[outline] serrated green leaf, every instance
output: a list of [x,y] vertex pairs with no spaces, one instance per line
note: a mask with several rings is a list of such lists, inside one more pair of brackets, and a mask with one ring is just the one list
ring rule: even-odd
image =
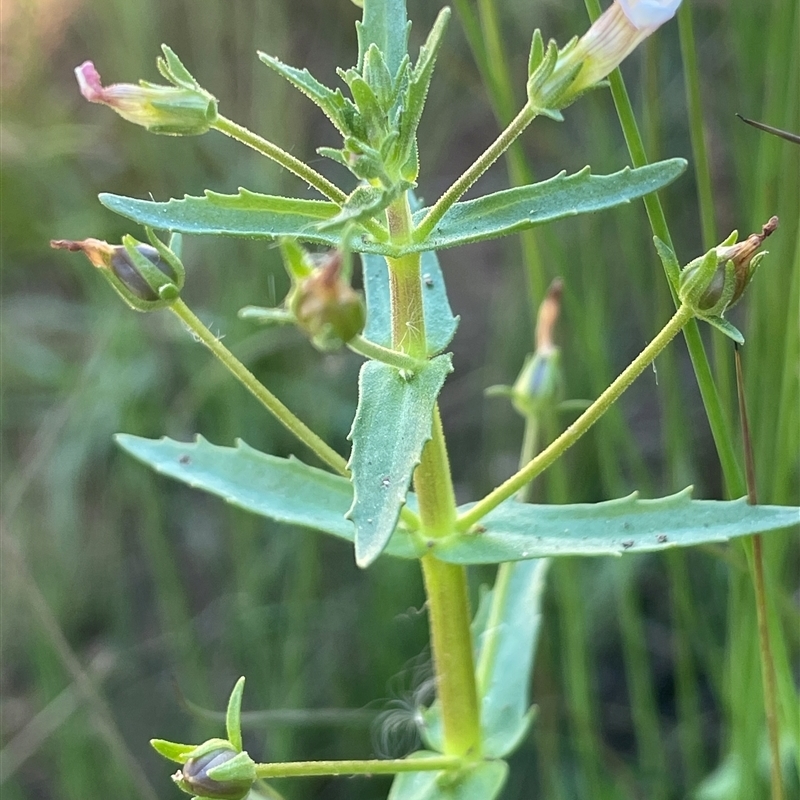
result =
[[355,120],[356,110],[352,103],[346,98],[339,89],[333,90],[327,87],[312,76],[307,69],[299,69],[289,66],[275,57],[263,52],[259,51],[258,56],[261,61],[283,77],[315,103],[321,109],[343,136],[353,133],[352,126]]
[[[444,279],[438,258],[434,252],[421,253],[421,273],[423,304],[428,355],[432,356],[443,351],[451,342],[459,323],[459,317],[453,315],[448,299]],[[363,279],[367,309],[367,319],[363,335],[369,340],[386,347],[391,347],[391,307],[388,268],[384,257],[366,254],[362,258]]]
[[[507,764],[502,761],[485,761],[480,762],[456,775],[428,771],[403,773],[397,775],[393,781],[388,800],[493,800],[498,796],[504,785],[508,774]],[[407,757],[411,759],[431,757],[439,754],[422,751]]]
[[327,201],[305,200],[257,194],[241,188],[238,195],[223,195],[207,190],[204,197],[185,196],[183,200],[173,199],[166,202],[154,202],[110,194],[99,194],[100,202],[111,210],[137,222],[157,229],[198,234],[216,234],[273,239],[284,236],[334,247],[340,244],[339,228],[319,230],[317,226],[332,219],[340,210],[336,204]]
[[[541,605],[548,563],[545,558],[508,564],[499,572],[495,586],[483,595],[472,625],[473,638],[476,645],[476,678],[481,707],[480,715],[483,753],[490,757],[504,757],[515,750],[529,730],[534,714],[529,698],[529,688],[541,619]],[[421,732],[426,745],[440,751],[443,745],[441,711],[438,701],[423,713],[424,726]]]
[[[625,203],[661,188],[676,179],[686,168],[686,160],[677,158],[635,169],[626,168],[614,174],[602,176],[591,175],[588,167],[568,177],[563,172],[548,180],[528,186],[514,188],[469,201],[457,203],[451,207],[426,239],[414,243],[418,249],[435,250],[502,236],[550,221],[609,208]],[[424,209],[414,214],[414,222],[418,224],[428,210]]]
[[371,44],[375,44],[382,54],[386,65],[392,76],[396,75],[407,52],[407,46],[410,23],[407,19],[406,0],[364,0],[363,7],[362,21],[356,23],[358,43],[358,70],[363,71],[365,55]]
[[402,506],[406,501],[413,470],[419,461],[423,446],[431,436],[433,409],[439,392],[447,375],[452,371],[451,356],[447,353],[433,359],[411,377],[404,377],[397,369],[381,362],[369,361],[363,365],[359,377],[359,401],[350,436],[353,446],[349,463],[354,491],[353,503],[347,515],[355,525],[355,542],[356,560],[359,566],[366,567],[376,559],[388,544],[397,523]]
[[[346,479],[309,466],[293,458],[285,459],[262,453],[239,441],[234,448],[214,445],[199,436],[194,443],[183,443],[165,438],[154,440],[119,433],[115,439],[123,449],[158,472],[196,488],[215,494],[233,505],[282,523],[314,529],[350,542],[354,541],[355,526],[344,517],[352,503],[352,486]],[[409,535],[399,532],[387,550],[390,555],[414,559],[418,554]]]
[[563,556],[601,556],[663,551],[670,548],[722,542],[733,538],[785,528],[800,523],[800,508],[785,506],[749,505],[744,497],[734,501],[691,500],[691,487],[673,495],[653,500],[640,500],[636,492],[624,498],[593,504],[547,505],[525,504],[509,501],[496,508],[478,523],[473,532],[455,535],[436,541],[433,550],[437,557],[448,562],[466,564],[496,563],[526,559]]
[[404,106],[400,122],[400,134],[395,162],[396,166],[402,166],[408,159],[413,150],[417,130],[423,111],[436,59],[451,12],[449,7],[444,7],[440,11],[426,41],[421,48],[418,60],[413,69],[405,95]]
[[529,689],[541,620],[541,606],[548,564],[546,559],[519,562],[508,565],[498,574],[498,581],[492,590],[489,617],[478,642],[479,655],[476,667],[476,676],[481,704],[481,723],[484,754],[493,757],[503,757],[514,751],[528,731],[534,715],[529,698]]

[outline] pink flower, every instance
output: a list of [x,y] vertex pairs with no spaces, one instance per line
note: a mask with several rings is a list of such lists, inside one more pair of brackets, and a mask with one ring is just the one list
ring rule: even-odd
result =
[[217,117],[217,104],[215,98],[200,88],[190,88],[178,86],[164,86],[142,82],[138,85],[121,83],[103,87],[99,74],[91,61],[86,61],[74,70],[82,94],[89,102],[106,104],[126,120],[144,127],[152,132],[176,135],[195,135],[205,133]]

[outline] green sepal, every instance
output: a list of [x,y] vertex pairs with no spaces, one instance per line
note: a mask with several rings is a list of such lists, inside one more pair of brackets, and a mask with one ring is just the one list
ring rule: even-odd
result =
[[742,345],[745,341],[743,334],[732,324],[722,317],[706,316],[699,316],[697,317],[711,325],[738,344]]
[[241,676],[237,681],[231,693],[228,704],[226,714],[226,731],[228,739],[231,743],[238,751],[242,751],[241,716],[241,707],[242,699],[245,683],[245,677]]
[[279,240],[280,252],[284,267],[293,284],[306,278],[313,273],[315,266],[307,250],[300,245],[295,239],[288,237],[284,237]]
[[532,75],[543,61],[545,50],[541,30],[538,28],[534,30],[531,42],[528,61],[528,68],[527,72],[528,76]]
[[150,740],[150,744],[159,754],[167,759],[180,764],[185,764],[197,746],[178,743],[154,738]]
[[734,295],[736,286],[736,274],[734,264],[730,259],[720,264],[716,246],[702,256],[689,263],[681,273],[678,294],[681,301],[691,307],[698,316],[711,317],[721,316],[729,305]]
[[255,763],[247,752],[241,751],[236,756],[222,764],[209,769],[207,773],[208,777],[216,781],[222,782],[233,781],[249,781],[254,782],[257,777]]
[[220,738],[211,738],[194,747],[188,755],[187,761],[190,759],[196,759],[205,755],[215,750],[226,750],[238,752],[228,740]]
[[175,85],[189,89],[203,90],[201,86],[181,61],[172,49],[167,44],[161,44],[163,56],[157,59],[157,67],[160,74]]
[[178,252],[172,248],[173,242],[177,236],[177,244],[180,249],[182,245],[182,240],[180,234],[176,234],[170,237],[170,246],[165,245],[155,234],[154,230],[150,226],[145,226],[145,232],[151,245],[156,248],[163,260],[169,264],[175,274],[174,286],[180,291],[183,287],[185,282],[185,269]]
[[661,240],[658,236],[654,236],[653,241],[658,255],[668,279],[676,294],[679,290],[681,267],[675,253],[670,246]]
[[[128,234],[122,237],[122,246],[114,249],[114,254],[110,259],[108,268],[100,270],[123,300],[134,310],[145,312],[162,309],[169,306],[176,300],[183,285],[184,272],[182,264],[170,253],[169,259],[164,258],[162,254],[170,252],[163,244],[156,248],[158,255],[173,272],[171,276],[162,271],[146,256],[141,253],[138,248],[144,245]],[[179,264],[179,269],[175,270],[175,264]]]
[[[179,261],[182,259],[183,247],[183,233],[175,232],[170,235],[168,247],[169,249]],[[148,227],[147,230],[151,230]]]

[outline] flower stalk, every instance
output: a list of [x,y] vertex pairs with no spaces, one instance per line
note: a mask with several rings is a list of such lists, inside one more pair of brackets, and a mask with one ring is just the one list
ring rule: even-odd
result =
[[501,503],[515,495],[526,484],[545,470],[588,431],[669,343],[694,315],[691,308],[684,304],[657,335],[634,360],[591,405],[587,410],[556,439],[525,466],[458,518],[457,530],[463,532],[468,530],[482,518]]

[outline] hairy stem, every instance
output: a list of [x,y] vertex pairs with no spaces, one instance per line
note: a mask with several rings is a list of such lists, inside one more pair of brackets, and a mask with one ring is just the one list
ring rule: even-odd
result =
[[340,206],[344,203],[347,197],[345,193],[315,170],[273,143],[256,134],[244,127],[222,116],[218,116],[213,125],[216,130],[248,146],[259,153],[274,161],[304,181],[330,200]]
[[178,299],[169,308],[243,385],[284,427],[292,433],[310,449],[326,464],[343,476],[349,476],[346,460],[334,450],[296,416],[251,373],[222,343],[201,321],[182,300]]
[[460,176],[429,210],[414,230],[414,240],[418,242],[427,238],[445,214],[507,149],[519,136],[535,117],[537,113],[527,102],[511,123],[471,166]]
[[465,531],[505,500],[509,499],[525,485],[548,467],[587,432],[678,333],[692,317],[692,310],[683,304],[666,325],[633,361],[592,404],[587,410],[556,439],[526,465],[469,510],[459,517],[457,527],[461,531]]
[[265,779],[308,776],[369,775],[386,774],[394,774],[406,772],[439,771],[459,768],[462,762],[458,756],[442,755],[428,758],[371,760],[340,760],[266,763],[254,765],[258,779]]
[[[432,651],[438,697],[442,713],[445,752],[452,756],[477,756],[480,750],[480,726],[472,641],[470,626],[471,619],[465,568],[443,562],[429,554],[421,559],[426,593]],[[424,447],[414,475],[414,485],[418,500],[423,533],[430,538],[445,536],[453,531],[456,515],[456,505],[446,445],[437,404],[434,408],[431,439]],[[420,269],[420,254],[414,253],[397,259],[387,258],[390,284],[393,348],[416,358],[426,358],[426,343]],[[386,210],[392,244],[405,244],[411,236],[412,222],[407,197],[403,195]]]
[[361,335],[357,335],[347,343],[347,347],[354,352],[367,358],[385,363],[398,369],[413,372],[417,371],[425,362],[403,352],[381,346],[365,338]]

